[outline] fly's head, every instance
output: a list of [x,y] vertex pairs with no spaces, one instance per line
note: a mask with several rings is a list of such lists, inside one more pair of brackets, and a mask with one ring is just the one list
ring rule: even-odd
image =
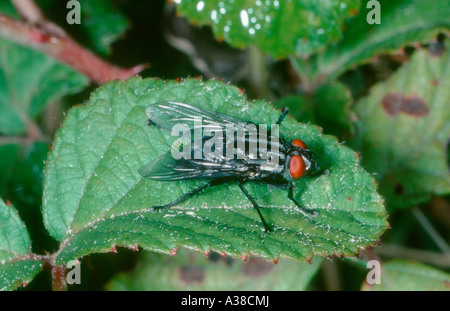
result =
[[315,155],[312,151],[310,151],[306,145],[302,140],[298,139],[294,139],[289,149],[287,157],[287,161],[285,163],[285,173],[290,180],[295,180],[304,176],[316,173],[320,170],[319,166],[316,160]]

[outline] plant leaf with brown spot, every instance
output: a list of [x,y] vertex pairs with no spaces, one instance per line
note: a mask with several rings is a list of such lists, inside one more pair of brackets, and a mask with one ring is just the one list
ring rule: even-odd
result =
[[445,195],[450,193],[450,175],[446,153],[447,144],[450,137],[450,111],[448,107],[450,100],[450,59],[448,50],[439,56],[431,55],[428,50],[422,49],[416,51],[409,62],[402,67],[386,81],[378,84],[371,89],[369,96],[359,101],[355,108],[358,117],[356,135],[350,145],[361,151],[363,156],[362,163],[370,172],[376,173],[376,177],[380,183],[380,193],[387,198],[388,206],[395,208],[407,207],[428,201],[432,195]]
[[107,290],[214,290],[218,291],[223,290],[306,290],[311,281],[321,266],[322,258],[318,257],[313,260],[312,264],[281,260],[276,264],[272,261],[268,261],[258,257],[250,256],[247,261],[236,259],[216,253],[212,253],[207,256],[185,250],[180,250],[175,257],[147,252],[140,260],[136,268],[132,271],[119,274],[112,279],[107,286]]

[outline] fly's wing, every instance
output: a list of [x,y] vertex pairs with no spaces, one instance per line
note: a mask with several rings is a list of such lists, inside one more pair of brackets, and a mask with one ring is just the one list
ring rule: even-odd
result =
[[[186,124],[190,130],[194,130],[196,127],[207,128],[210,130],[221,130],[225,129],[227,125],[233,125],[243,129],[247,123],[236,119],[226,115],[210,111],[205,109],[192,106],[184,103],[174,102],[160,102],[151,105],[146,108],[146,114],[153,123],[166,130],[171,131],[174,126],[180,124]],[[201,124],[200,126],[199,121],[201,116]]]
[[205,159],[174,159],[170,151],[154,161],[144,166],[137,171],[144,177],[155,180],[164,181],[171,181],[191,179],[223,178],[239,175],[244,176],[248,170],[248,168],[242,161],[209,161]]
[[176,163],[176,161],[172,156],[170,151],[153,161],[141,167],[138,171],[140,175],[146,178],[160,180],[164,181],[167,180],[178,180],[177,176],[178,174],[174,171],[174,167]]
[[[163,129],[171,131],[174,126],[181,124],[188,125],[187,129],[194,133],[191,138],[195,137],[195,129],[202,129],[202,136],[201,147],[211,136],[204,130],[217,131],[228,131],[228,125],[233,126],[233,130],[240,132],[239,136],[244,133],[244,144],[237,144],[238,136],[234,138],[234,149],[230,157],[225,157],[227,147],[224,143],[223,155],[215,155],[214,160],[206,159],[204,152],[201,150],[202,155],[201,159],[195,159],[195,142],[192,150],[191,159],[176,159],[172,156],[171,151],[155,161],[142,167],[139,172],[143,177],[163,181],[190,179],[238,177],[249,177],[255,175],[255,171],[266,159],[259,159],[257,145],[262,142],[257,135],[256,125],[238,120],[229,116],[178,102],[159,102],[146,107],[146,113],[152,122]],[[280,152],[276,151],[274,155],[271,153],[275,145],[280,150],[283,146],[276,142],[270,142],[266,152],[268,156],[279,156]],[[253,125],[255,135],[250,135],[249,128]],[[197,121],[201,118],[201,124]]]
[[[211,161],[204,158],[198,159],[175,159],[170,151],[157,160],[142,167],[139,172],[142,176],[151,179],[163,181],[169,181],[189,179],[212,178],[219,178],[232,176],[238,171],[245,171],[246,167],[242,161],[227,161],[224,157]],[[244,129],[247,123],[233,118],[229,116],[178,102],[160,102],[151,105],[146,108],[146,113],[150,120],[152,122],[163,129],[171,131],[174,126],[181,124],[186,124],[191,132],[196,129],[216,131],[224,131],[228,125],[232,125],[237,129]],[[209,135],[202,136],[202,147],[205,139],[209,138]]]

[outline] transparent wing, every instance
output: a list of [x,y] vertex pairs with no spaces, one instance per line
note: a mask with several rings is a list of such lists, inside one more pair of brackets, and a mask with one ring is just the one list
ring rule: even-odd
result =
[[[146,108],[146,114],[153,123],[162,128],[170,131],[175,125],[182,124],[186,124],[190,130],[201,127],[202,129],[206,128],[211,131],[224,129],[228,125],[233,125],[236,127],[243,129],[247,123],[236,119],[226,115],[210,111],[205,109],[192,106],[184,103],[176,102],[160,102],[151,105]],[[201,124],[198,122],[201,118]]]
[[248,171],[248,167],[241,161],[217,161],[213,162],[205,159],[174,159],[170,151],[165,154],[153,162],[143,166],[138,171],[140,175],[146,178],[163,181],[172,181],[190,179],[213,178],[224,178],[234,176],[237,174],[244,175]]
[[[223,154],[215,156],[214,160],[208,160],[203,149],[201,151],[202,157],[195,160],[196,148],[194,142],[190,159],[175,159],[170,151],[161,157],[141,168],[139,172],[142,176],[151,179],[163,181],[168,181],[188,179],[236,177],[248,177],[266,160],[258,157],[260,143],[264,141],[267,150],[263,152],[269,156],[282,156],[280,151],[284,146],[278,142],[267,142],[267,137],[263,139],[258,137],[259,133],[253,123],[241,121],[226,115],[178,102],[159,102],[146,107],[146,113],[152,122],[163,129],[171,131],[174,126],[181,124],[187,125],[186,129],[195,132],[196,129],[202,129],[201,148],[212,137],[204,130],[217,131],[226,131],[229,124],[234,130],[240,132],[239,137],[243,139],[242,145],[237,143],[238,136],[233,134],[233,148],[230,156],[227,155],[227,146],[223,144]],[[196,135],[191,135],[192,140]],[[201,118],[201,124],[197,121]]]

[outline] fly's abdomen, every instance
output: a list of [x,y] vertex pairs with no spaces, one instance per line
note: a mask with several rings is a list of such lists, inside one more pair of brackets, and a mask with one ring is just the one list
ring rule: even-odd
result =
[[256,178],[263,178],[271,174],[277,174],[282,172],[286,158],[286,151],[284,145],[279,142],[278,137],[274,138],[265,129],[261,130],[253,124],[249,123],[244,130],[240,129],[216,131],[209,136],[202,136],[201,144],[199,140],[192,139],[192,147],[191,156],[193,160],[202,160],[197,162],[198,164],[202,163],[205,167],[211,166],[217,168],[221,165],[224,171],[232,172],[239,176],[251,179]]

